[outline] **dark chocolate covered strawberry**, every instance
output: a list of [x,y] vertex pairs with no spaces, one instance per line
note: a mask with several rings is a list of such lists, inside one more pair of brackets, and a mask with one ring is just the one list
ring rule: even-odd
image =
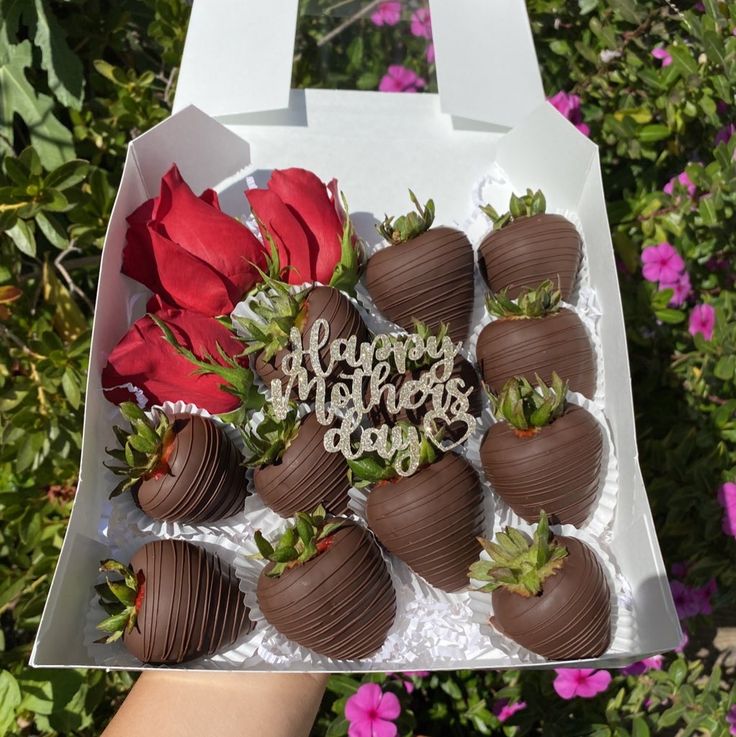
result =
[[499,392],[505,383],[514,376],[531,376],[537,373],[545,382],[550,383],[554,371],[565,377],[571,390],[593,398],[596,386],[596,362],[592,343],[582,322],[576,313],[560,306],[561,292],[555,289],[551,281],[545,281],[535,289],[525,289],[516,301],[512,301],[505,290],[487,298],[487,309],[496,319],[483,328],[479,336],[476,349],[477,360],[483,379],[493,392]]
[[390,462],[373,454],[349,461],[353,481],[357,487],[371,486],[366,503],[366,517],[370,528],[385,547],[431,584],[445,591],[455,591],[467,586],[467,568],[478,556],[476,537],[482,532],[484,520],[483,491],[478,475],[471,465],[460,456],[451,452],[440,454],[423,435],[419,469],[410,476],[400,476]]
[[566,403],[567,385],[554,373],[550,388],[538,378],[538,391],[522,376],[509,380],[495,401],[496,422],[487,432],[481,445],[480,456],[485,473],[497,494],[521,517],[528,521],[537,521],[543,508],[555,523],[582,526],[592,511],[597,498],[602,472],[603,435],[600,425],[592,415],[581,407]]
[[[391,409],[397,402],[388,402],[384,388],[380,401],[370,412],[370,418],[375,427],[383,424],[394,425],[402,419],[421,427],[427,412],[436,409],[433,397],[429,396],[416,407],[403,408],[394,413]],[[483,403],[481,382],[473,365],[459,353],[455,357],[452,372],[448,380],[459,380],[463,383],[460,391],[467,393],[468,413],[477,419],[481,415]],[[399,399],[402,388],[409,382],[419,382],[439,360],[425,353],[422,358],[414,360],[408,357],[403,372],[399,372],[393,354],[390,361],[393,372],[389,378],[395,389],[395,399]],[[424,323],[415,322],[415,332],[426,342],[433,335],[439,345],[447,334],[447,326],[443,323],[435,335]],[[459,440],[467,431],[467,424],[457,420],[448,426],[445,422],[438,423],[438,428],[444,429],[444,436],[453,440]],[[441,401],[447,406],[456,404],[457,398],[445,392]],[[410,404],[416,404],[422,398],[413,392],[409,397]],[[368,389],[366,400],[371,403],[370,389]],[[404,340],[403,336],[397,339]]]
[[384,315],[406,330],[412,330],[415,319],[424,323],[435,333],[443,322],[449,326],[449,334],[454,342],[464,341],[468,334],[474,298],[474,258],[471,244],[462,232],[448,227],[432,227],[434,220],[434,203],[430,199],[423,209],[411,191],[410,196],[418,211],[396,218],[387,217],[378,229],[390,246],[375,253],[367,262],[365,273],[365,284],[375,304]]
[[517,297],[524,288],[536,288],[542,281],[549,280],[559,285],[563,300],[568,300],[573,290],[581,258],[582,244],[580,236],[574,225],[564,217],[554,214],[546,214],[546,201],[541,191],[527,190],[527,194],[520,197],[512,194],[509,212],[501,216],[489,205],[481,208],[494,222],[494,229],[481,243],[479,249],[479,267],[482,275],[491,290],[495,293],[505,290],[512,299]]
[[348,511],[348,491],[350,487],[347,476],[348,468],[346,460],[341,453],[329,453],[324,447],[324,437],[329,428],[319,424],[316,414],[311,413],[299,421],[295,406],[291,406],[284,420],[279,420],[268,405],[265,411],[265,416],[255,429],[244,434],[244,440],[251,454],[245,463],[254,470],[253,480],[256,491],[267,506],[282,516],[290,517],[302,509],[313,509],[322,504],[332,514],[342,514]]
[[227,518],[243,510],[247,489],[245,472],[241,466],[242,456],[235,445],[215,421],[198,415],[178,414],[170,418],[163,411],[156,411],[151,419],[135,403],[123,403],[119,409],[130,424],[129,430],[114,426],[114,431],[121,447],[106,451],[119,465],[106,466],[115,474],[123,477],[112,493],[111,497],[130,491],[141,510],[153,519],[189,523],[205,523]]
[[274,547],[257,532],[255,537],[260,553],[268,562],[259,578],[257,588],[258,603],[267,621],[289,639],[320,654],[337,659],[359,659],[368,657],[380,649],[394,620],[396,609],[395,593],[389,573],[379,549],[369,531],[347,518],[329,518],[323,509],[317,509],[313,514],[299,513],[295,525],[288,528]]
[[250,631],[253,626],[233,569],[211,553],[187,541],[168,539],[147,543],[134,554],[128,566],[113,560],[101,562],[101,571],[120,575],[122,579],[108,581],[96,587],[101,597],[100,603],[109,615],[97,628],[109,634],[101,641],[110,643],[121,638],[126,648],[142,662],[156,664],[176,664],[221,651]]
[[514,528],[507,528],[496,535],[496,542],[479,539],[491,560],[482,559],[471,566],[469,577],[482,583],[481,591],[492,592],[493,615],[490,622],[495,628],[525,648],[550,660],[574,660],[599,657],[608,649],[611,639],[611,592],[602,564],[591,548],[575,538],[550,535],[547,516],[542,512],[533,540]]
[[[329,338],[319,351],[321,365],[326,368],[330,363],[330,344],[337,339],[348,339],[355,336],[358,345],[368,339],[368,332],[364,322],[358,311],[347,297],[339,290],[331,287],[315,286],[295,294],[286,284],[264,274],[264,286],[258,298],[251,301],[250,305],[257,318],[234,318],[246,332],[247,353],[255,353],[254,370],[269,388],[274,379],[285,379],[281,366],[282,360],[292,349],[290,338],[291,329],[297,328],[302,337],[302,344],[306,353],[312,328],[317,320],[326,320],[329,325]],[[325,381],[328,388],[344,369],[344,364],[337,363]],[[311,359],[305,352],[305,366],[310,377],[314,375]]]

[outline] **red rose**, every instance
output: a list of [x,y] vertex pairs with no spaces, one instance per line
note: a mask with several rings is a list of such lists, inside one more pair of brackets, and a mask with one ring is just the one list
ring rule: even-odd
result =
[[213,316],[228,314],[260,278],[254,263],[265,268],[264,247],[245,225],[221,211],[216,193],[208,189],[198,198],[182,178],[175,164],[162,179],[159,197],[144,203],[128,217],[129,226],[123,256],[122,272],[146,286],[169,305]]
[[295,285],[313,281],[329,284],[342,255],[342,241],[345,228],[335,179],[326,186],[314,173],[298,168],[273,171],[267,190],[257,189],[245,191],[252,211],[259,222],[265,241],[268,234],[272,237],[277,248],[285,282]]
[[[102,374],[103,393],[108,400],[117,404],[126,401],[138,401],[135,389],[142,393],[149,404],[183,400],[215,414],[230,412],[240,407],[242,399],[225,389],[233,386],[215,373],[198,373],[198,367],[181,355],[166,341],[163,332],[147,314],[135,322],[111,353]],[[219,353],[218,344],[227,356],[236,356],[242,353],[243,345],[231,332],[216,319],[194,312],[170,308],[155,297],[149,301],[147,308],[169,327],[177,341],[182,347],[193,352],[198,359],[205,359],[209,355],[219,366],[232,368]],[[247,359],[237,358],[244,374],[249,374]]]

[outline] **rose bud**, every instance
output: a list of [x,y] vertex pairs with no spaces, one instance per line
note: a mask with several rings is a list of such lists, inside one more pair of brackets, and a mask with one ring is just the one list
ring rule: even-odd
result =
[[144,203],[128,217],[128,228],[121,272],[143,284],[170,306],[199,312],[211,316],[229,314],[237,303],[260,279],[258,268],[265,266],[265,251],[259,240],[243,223],[221,211],[216,193],[212,190],[205,190],[200,197],[195,196],[175,165],[162,177],[160,195]]

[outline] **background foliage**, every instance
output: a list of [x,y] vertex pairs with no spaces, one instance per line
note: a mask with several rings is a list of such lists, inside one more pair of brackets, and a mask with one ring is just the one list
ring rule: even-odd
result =
[[[415,677],[409,683],[395,675],[372,677],[400,696],[403,708],[399,724],[403,734],[533,733],[641,736],[656,732],[728,735],[727,712],[736,702],[732,661],[712,644],[717,625],[736,627],[736,541],[723,530],[718,485],[736,479],[736,293],[734,286],[736,175],[735,164],[736,4],[710,0],[687,10],[656,0],[528,0],[547,94],[564,91],[581,97],[580,115],[600,148],[627,323],[642,466],[667,563],[688,565],[678,570],[680,591],[691,606],[698,591],[700,605],[681,608],[691,640],[683,653],[668,655],[662,667],[637,676],[615,673],[611,687],[595,698],[564,701],[552,690],[553,672],[458,672]],[[100,730],[130,685],[129,675],[94,672],[33,671],[26,664],[76,487],[86,363],[100,249],[128,139],[168,116],[189,12],[184,0],[0,0],[0,491],[0,734],[92,735]],[[294,69],[297,85],[378,88],[391,65],[403,67],[408,87],[435,89],[428,38],[413,33],[409,17],[420,5],[404,2],[402,23],[377,26],[359,3],[316,0],[304,5]],[[684,258],[692,289],[681,304],[670,304],[673,292],[641,277],[641,250],[666,241]],[[344,705],[361,679],[333,677],[314,733],[345,734]],[[689,329],[689,314],[696,303],[713,305],[716,318],[713,339]],[[493,707],[501,700],[526,702],[526,707],[502,725]],[[663,190],[668,180],[684,171],[696,189]]]

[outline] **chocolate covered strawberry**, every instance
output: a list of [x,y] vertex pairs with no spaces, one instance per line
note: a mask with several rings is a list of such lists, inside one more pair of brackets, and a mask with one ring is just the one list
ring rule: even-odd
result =
[[[358,311],[347,297],[339,290],[331,287],[315,286],[297,294],[282,282],[264,274],[264,287],[249,304],[256,317],[249,318],[241,317],[234,318],[245,332],[245,339],[248,345],[246,352],[256,355],[254,369],[268,387],[274,379],[284,380],[284,374],[281,368],[282,359],[291,351],[290,334],[295,327],[302,336],[302,346],[307,352],[312,328],[317,320],[326,320],[329,325],[329,340],[318,350],[322,368],[330,365],[330,345],[335,339],[356,337],[358,345],[368,339],[368,332],[364,322]],[[328,388],[344,369],[343,363],[336,363],[325,382]],[[305,353],[305,365],[310,378],[315,373],[309,355]]]
[[549,280],[559,285],[563,300],[568,300],[572,293],[581,259],[582,243],[579,233],[572,223],[560,215],[546,213],[546,201],[541,191],[527,190],[527,194],[520,197],[512,194],[509,212],[499,215],[489,204],[481,208],[494,222],[494,229],[481,243],[479,249],[479,266],[481,274],[492,291],[497,293],[505,289],[512,299],[518,297],[524,288],[536,288],[542,281]]
[[406,330],[412,330],[415,319],[424,323],[435,333],[443,322],[449,326],[449,334],[454,342],[464,341],[468,334],[474,298],[474,258],[471,244],[462,232],[448,227],[432,227],[435,213],[432,199],[422,208],[414,194],[409,192],[417,211],[395,219],[389,216],[377,229],[390,245],[374,254],[368,261],[365,272],[365,284],[375,304],[383,314]]
[[488,312],[497,319],[484,327],[478,338],[476,352],[479,368],[485,382],[493,392],[499,392],[505,383],[514,376],[532,376],[537,373],[545,382],[550,383],[554,371],[565,377],[571,390],[593,398],[596,386],[596,362],[592,343],[582,322],[576,312],[560,306],[561,294],[548,280],[534,289],[524,289],[516,301],[510,299],[506,290],[489,296],[486,303]]
[[603,567],[596,553],[588,546],[575,538],[550,535],[546,513],[542,513],[532,540],[519,530],[509,527],[496,535],[496,542],[479,539],[489,558],[484,558],[470,566],[470,578],[482,583],[480,590],[492,593],[493,614],[490,624],[523,647],[550,660],[574,660],[599,657],[608,649],[611,639],[611,592]]
[[257,592],[259,606],[266,620],[289,639],[320,654],[337,659],[359,659],[368,657],[380,649],[393,623],[396,611],[395,593],[389,573],[379,549],[369,531],[347,518],[329,518],[321,507],[311,514],[298,513],[295,525],[286,530],[276,544],[272,545],[257,532],[255,538],[260,553],[268,562],[258,579]]
[[163,411],[155,411],[150,419],[136,404],[127,402],[120,405],[121,412],[130,425],[129,431],[117,426],[113,428],[120,447],[106,451],[119,464],[106,466],[115,474],[123,477],[111,494],[111,498],[128,491],[132,492],[135,504],[152,519],[190,523],[206,523],[226,518],[242,511],[247,493],[246,479],[239,450],[215,421],[198,415],[177,414],[170,418]]
[[124,645],[141,662],[155,664],[176,664],[222,651],[253,628],[233,569],[211,553],[187,541],[168,539],[147,543],[134,554],[128,566],[113,560],[102,561],[100,571],[119,575],[121,578],[101,584],[95,588],[101,596],[101,604],[109,616],[97,626],[108,635],[101,641],[109,643],[121,638]]
[[538,390],[524,378],[518,377],[508,381],[495,401],[496,422],[487,432],[481,445],[480,456],[485,473],[497,494],[521,517],[528,521],[537,521],[543,508],[555,523],[581,526],[593,511],[599,490],[602,470],[603,434],[600,425],[592,415],[583,408],[566,402],[567,385],[554,372],[551,387],[538,379]]
[[[392,412],[384,389],[380,401],[370,412],[370,418],[375,427],[383,424],[394,425],[401,420],[405,420],[421,427],[427,412],[442,409],[435,405],[434,399],[430,395],[417,407],[404,408],[397,412]],[[468,413],[478,419],[482,410],[482,389],[480,380],[474,366],[460,354],[455,357],[451,375],[448,380],[458,380],[462,382],[460,391],[467,393]],[[392,370],[389,380],[395,388],[395,397],[399,399],[402,388],[409,382],[419,382],[439,360],[426,354],[418,359],[407,358],[404,372],[399,372],[393,353],[389,360]],[[442,324],[437,332],[433,333],[424,323],[416,322],[414,332],[422,338],[425,343],[433,335],[439,345],[448,333],[447,325]],[[443,428],[445,437],[458,441],[467,431],[467,424],[459,420],[450,424],[438,422],[438,427]],[[448,397],[445,391],[442,401],[447,407],[457,402],[456,396]],[[409,398],[411,404],[418,403],[419,397],[413,392]],[[366,401],[371,402],[370,387],[367,388]],[[403,336],[396,340],[404,341]]]
[[332,514],[342,514],[347,512],[349,482],[347,476],[348,468],[344,456],[339,453],[328,453],[324,446],[324,437],[329,428],[320,424],[315,414],[311,413],[299,421],[296,409],[292,404],[284,420],[279,420],[268,405],[263,418],[256,428],[243,434],[250,454],[245,464],[254,469],[253,481],[256,491],[266,505],[282,516],[289,517],[304,509],[313,509],[322,504]]
[[385,547],[431,584],[445,591],[455,591],[467,585],[466,571],[478,554],[476,538],[482,532],[484,520],[482,487],[478,475],[471,465],[460,456],[451,452],[440,454],[428,439],[422,436],[419,468],[412,476],[399,476],[391,460],[384,460],[374,453],[348,462],[353,482],[358,487],[370,486],[366,506],[366,517],[370,528]]

